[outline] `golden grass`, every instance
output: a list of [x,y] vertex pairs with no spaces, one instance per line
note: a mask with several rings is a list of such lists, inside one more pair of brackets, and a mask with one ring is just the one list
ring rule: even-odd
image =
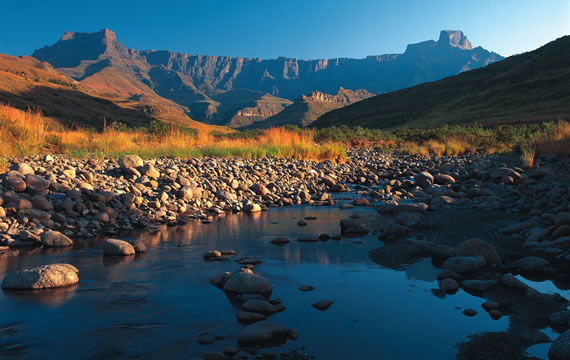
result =
[[535,141],[537,144],[537,152],[541,154],[552,154],[561,157],[570,154],[570,123],[565,121],[559,121],[554,127],[551,134],[539,136]]
[[534,164],[536,152],[536,147],[531,144],[527,144],[521,147],[521,160],[523,161],[523,165],[527,168],[532,168]]
[[179,157],[186,157],[208,155],[227,157],[236,156],[248,158],[257,158],[269,156],[303,159],[345,161],[345,148],[343,144],[331,142],[315,143],[313,130],[293,131],[282,128],[270,128],[255,138],[240,138],[234,139],[216,137],[208,131],[199,129],[196,137],[173,125],[166,135],[149,134],[143,131],[122,131],[113,126],[106,126],[102,132],[95,132],[84,129],[76,129],[72,130],[54,126],[47,126],[51,123],[38,111],[22,111],[6,105],[0,105],[0,159],[20,155],[32,155],[40,153],[61,153],[79,157],[91,155],[116,157],[128,153],[136,154],[148,158],[164,156]]

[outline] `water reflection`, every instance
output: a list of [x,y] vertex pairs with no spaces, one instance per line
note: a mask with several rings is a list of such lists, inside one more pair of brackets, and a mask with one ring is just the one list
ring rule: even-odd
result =
[[60,306],[73,297],[78,286],[78,284],[60,288],[29,290],[4,290],[5,295],[11,300],[15,302],[22,303],[33,304],[46,307],[56,307]]
[[[272,316],[272,320],[299,331],[298,342],[287,342],[274,352],[302,347],[319,359],[378,358],[379,354],[390,359],[448,359],[455,351],[455,344],[471,334],[483,331],[503,332],[516,327],[506,317],[498,321],[482,316],[466,319],[456,307],[479,307],[482,299],[461,291],[452,297],[436,298],[429,291],[438,285],[434,280],[437,271],[430,260],[421,260],[397,272],[372,263],[367,257],[369,251],[381,245],[374,233],[358,239],[361,243],[348,239],[300,243],[297,238],[324,234],[336,235],[340,232],[339,221],[355,213],[374,231],[384,227],[386,220],[372,209],[360,208],[349,210],[333,208],[291,207],[276,209],[251,215],[244,214],[213,218],[210,224],[194,222],[178,227],[161,226],[157,232],[137,234],[130,237],[143,239],[149,250],[144,256],[102,257],[102,239],[77,242],[71,250],[49,252],[39,249],[9,251],[0,255],[0,276],[7,272],[49,263],[70,263],[79,269],[80,287],[52,293],[17,293],[0,292],[0,305],[5,323],[24,324],[21,331],[14,335],[14,340],[26,346],[26,355],[31,358],[89,358],[132,357],[147,358],[170,357],[199,358],[204,352],[215,351],[236,343],[235,335],[243,327],[235,319],[236,309],[222,291],[209,284],[209,279],[221,273],[238,269],[240,265],[233,261],[205,262],[201,255],[208,250],[236,250],[236,257],[251,256],[263,261],[256,269],[274,285],[273,298],[280,298],[288,309]],[[225,339],[206,346],[198,345],[194,339],[204,331],[214,335],[225,335]],[[321,298],[330,298],[335,304],[325,312],[316,311],[310,305]],[[276,237],[288,237],[291,242],[284,246],[275,246],[269,242]],[[298,290],[300,284],[312,284],[316,290],[305,293]],[[316,220],[306,220],[307,226],[299,227],[296,222],[308,216],[315,216]],[[56,323],[58,331],[49,331]]]

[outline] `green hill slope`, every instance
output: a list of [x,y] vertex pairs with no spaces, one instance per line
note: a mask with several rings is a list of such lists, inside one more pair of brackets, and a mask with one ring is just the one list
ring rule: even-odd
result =
[[534,51],[514,56],[480,69],[469,71],[437,81],[423,84],[402,90],[376,96],[325,114],[315,121],[311,126],[322,127],[346,125],[372,128],[423,127],[434,127],[444,125],[479,123],[483,125],[516,124],[570,117],[570,36],[564,36]]

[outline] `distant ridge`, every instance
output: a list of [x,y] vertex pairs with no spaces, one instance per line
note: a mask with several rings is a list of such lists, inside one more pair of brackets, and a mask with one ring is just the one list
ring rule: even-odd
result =
[[[48,62],[65,74],[106,96],[131,99],[150,104],[170,104],[174,102],[193,119],[212,124],[241,127],[264,123],[265,119],[276,115],[288,102],[314,91],[333,95],[339,88],[354,90],[362,89],[374,93],[379,93],[401,89],[424,82],[438,80],[467,70],[479,68],[502,59],[500,55],[472,45],[462,31],[450,30],[441,31],[438,41],[431,40],[409,45],[403,54],[390,54],[371,56],[361,59],[346,58],[307,60],[284,57],[266,60],[236,57],[193,55],[160,50],[148,50],[140,51],[129,49],[117,40],[116,34],[107,28],[95,33],[65,32],[59,41],[52,45],[36,50],[32,55],[40,60]],[[221,94],[232,92],[242,92],[246,90],[258,94],[252,97],[248,95],[242,103],[239,97]]]
[[256,128],[263,127],[290,125],[295,125],[300,127],[304,127],[308,126],[320,116],[329,111],[346,106],[375,95],[365,90],[358,90],[354,91],[345,89],[341,87],[335,95],[326,94],[318,91],[314,91],[307,95],[303,95],[289,106],[279,113],[261,122],[255,123],[252,127]]
[[[564,36],[533,51],[510,57],[502,61],[483,68],[463,73],[434,82],[422,84],[402,90],[376,96],[343,108],[326,113],[311,125],[317,127],[339,126],[343,125],[385,129],[403,127],[415,127],[422,128],[446,125],[479,123],[488,126],[504,124],[516,124],[570,118],[570,36]],[[468,46],[466,42],[454,37],[459,46]]]

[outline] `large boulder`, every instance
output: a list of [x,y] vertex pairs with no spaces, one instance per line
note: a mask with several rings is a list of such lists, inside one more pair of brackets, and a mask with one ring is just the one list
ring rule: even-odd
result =
[[245,327],[237,336],[238,342],[241,345],[262,345],[267,344],[282,343],[286,341],[288,332],[288,329],[279,324],[264,320]]
[[341,233],[346,234],[354,234],[363,235],[369,233],[370,231],[366,225],[362,223],[357,222],[351,219],[344,219],[340,221]]
[[559,336],[552,344],[549,350],[548,354],[550,360],[566,360],[570,359],[570,330],[567,330]]
[[260,275],[252,272],[250,269],[240,269],[239,271],[232,274],[224,284],[223,289],[225,291],[233,293],[248,294],[264,294],[271,293],[272,287],[266,279]]
[[3,183],[7,190],[12,190],[15,192],[23,192],[25,191],[27,186],[26,183],[21,177],[13,175],[9,175],[4,179]]
[[497,264],[501,263],[501,259],[493,245],[481,239],[474,238],[463,241],[458,247],[459,251],[459,255],[464,256],[483,256],[487,262],[493,264]]
[[106,239],[103,244],[103,255],[120,256],[126,256],[135,254],[135,250],[129,242],[121,240],[113,239]]
[[533,256],[528,256],[517,260],[510,264],[509,266],[519,272],[525,273],[532,272],[541,272],[544,268],[546,266],[550,265],[550,262],[547,260],[539,257]]
[[28,189],[37,192],[42,192],[46,191],[49,187],[50,185],[50,181],[39,176],[31,174],[30,174],[26,176],[25,181]]
[[144,165],[143,161],[139,156],[135,155],[124,155],[119,158],[118,163],[122,170],[130,169],[134,169],[140,167]]
[[44,246],[49,247],[65,247],[73,245],[73,241],[65,235],[59,232],[55,231],[45,231],[41,236],[41,241]]
[[486,265],[486,259],[482,256],[458,256],[454,257],[451,257],[446,260],[443,265],[444,268],[452,271],[458,273],[467,273],[475,271]]
[[14,163],[10,168],[10,169],[18,172],[23,175],[34,174],[34,171],[32,167],[26,163]]
[[2,283],[2,288],[7,289],[41,289],[63,287],[77,284],[79,280],[77,274],[79,271],[74,266],[67,264],[51,264],[18,271],[10,273],[5,277]]
[[419,186],[423,188],[433,184],[434,182],[434,177],[429,173],[424,171],[419,173],[415,176],[415,185]]

